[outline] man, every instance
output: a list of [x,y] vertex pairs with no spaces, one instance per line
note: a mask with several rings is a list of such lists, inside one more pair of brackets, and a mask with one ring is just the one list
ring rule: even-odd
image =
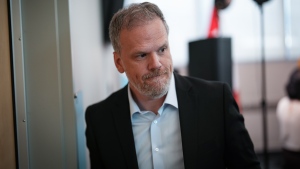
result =
[[91,167],[96,168],[121,169],[125,168],[132,169],[145,169],[152,168],[159,169],[222,168],[255,169],[260,167],[253,149],[253,145],[243,122],[243,117],[239,114],[237,106],[228,87],[224,83],[211,82],[189,77],[183,77],[174,73],[168,40],[168,27],[161,10],[155,5],[150,3],[132,4],[126,9],[121,10],[114,15],[110,24],[110,36],[114,50],[114,63],[120,73],[126,73],[129,81],[128,85],[113,94],[104,100],[87,108],[86,115],[87,130],[86,128],[87,145],[90,151]]

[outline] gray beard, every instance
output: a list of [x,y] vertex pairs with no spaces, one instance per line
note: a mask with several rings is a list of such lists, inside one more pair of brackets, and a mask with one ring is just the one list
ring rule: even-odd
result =
[[[170,73],[168,78],[167,81],[168,82],[157,80],[155,87],[146,83],[141,84],[131,83],[139,92],[140,93],[143,95],[153,99],[157,99],[162,97],[167,94],[167,93],[169,89],[171,77]],[[161,71],[159,69],[152,72],[143,76],[142,78],[145,82],[146,79],[160,75],[168,74],[168,69]]]
[[[167,94],[168,90],[169,90],[170,82],[170,77],[167,82],[168,83],[163,84],[159,84],[158,87],[154,87],[147,84],[139,85],[135,86],[140,93],[144,95],[153,99],[157,99],[162,97]],[[157,84],[159,83],[161,82],[157,82]]]

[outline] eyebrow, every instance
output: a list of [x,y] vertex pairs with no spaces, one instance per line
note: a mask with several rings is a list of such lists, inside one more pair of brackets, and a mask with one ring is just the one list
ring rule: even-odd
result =
[[168,46],[168,42],[165,42],[164,44],[159,47],[160,50],[162,48],[165,47],[167,48],[169,45]]

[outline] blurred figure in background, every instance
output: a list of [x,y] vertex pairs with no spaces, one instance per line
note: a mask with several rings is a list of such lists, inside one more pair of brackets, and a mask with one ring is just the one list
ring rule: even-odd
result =
[[288,96],[285,97],[280,100],[277,107],[277,116],[279,121],[280,127],[280,132],[283,151],[284,161],[285,159],[284,165],[284,169],[300,169],[300,67],[293,71],[286,86],[286,91]]

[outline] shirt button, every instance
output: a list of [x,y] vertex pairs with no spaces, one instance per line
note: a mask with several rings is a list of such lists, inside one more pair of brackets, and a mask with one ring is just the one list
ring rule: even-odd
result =
[[154,124],[157,124],[157,120],[154,120]]
[[159,149],[160,148],[155,148],[155,152],[156,150],[158,153]]

